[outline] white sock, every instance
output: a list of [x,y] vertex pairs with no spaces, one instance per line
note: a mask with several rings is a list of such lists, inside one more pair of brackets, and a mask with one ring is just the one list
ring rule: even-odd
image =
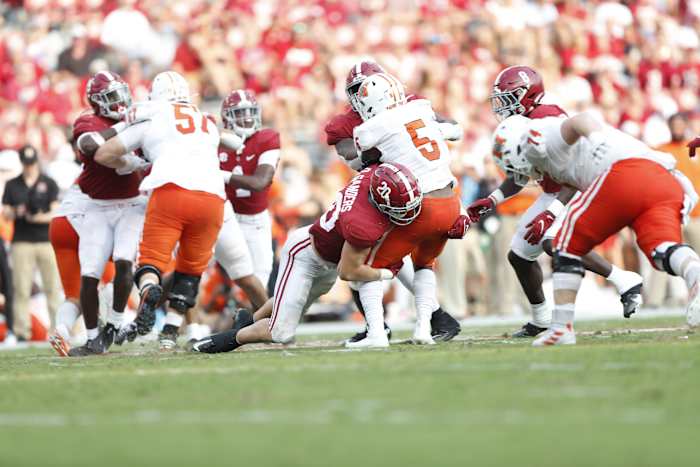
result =
[[437,302],[436,294],[437,290],[436,283],[436,277],[434,273],[431,269],[422,269],[415,272],[414,281],[414,294],[417,313],[417,321],[420,325],[430,327],[430,319],[432,314],[435,309],[435,305]]
[[182,324],[184,320],[184,316],[179,314],[179,313],[172,311],[167,311],[165,319],[165,325],[171,325],[176,326],[179,330],[179,328]]
[[561,328],[565,327],[569,323],[573,323],[574,319],[575,311],[575,304],[571,303],[565,303],[567,304],[556,305],[552,316],[551,328]]
[[188,340],[197,339],[198,337],[197,333],[199,326],[197,323],[191,323],[186,326],[186,340]]
[[620,294],[625,292],[640,282],[640,276],[633,272],[624,270],[612,264],[612,268],[611,272],[606,279],[614,285]]
[[691,289],[695,284],[700,276],[700,259],[695,251],[689,247],[682,247],[675,250],[672,254],[669,260],[669,264],[674,273],[682,277],[685,281],[688,289]]
[[64,301],[58,308],[56,318],[56,329],[63,338],[66,339],[70,337],[70,331],[80,315],[80,309],[76,304],[70,301]]
[[551,322],[552,318],[552,311],[549,303],[545,300],[544,302],[537,304],[531,304],[532,319],[531,323],[539,327],[545,328],[549,326]]
[[382,304],[383,294],[383,286],[382,281],[375,281],[371,282],[363,282],[359,287],[360,299],[365,312],[365,317],[368,328],[368,337],[373,336],[385,335],[384,326],[383,308]]
[[99,334],[99,330],[98,328],[95,328],[86,330],[88,340],[96,339]]
[[123,313],[117,312],[117,311],[113,309],[109,309],[107,315],[107,322],[113,324],[116,328],[120,328],[123,322],[123,317],[124,319]]
[[412,293],[414,292],[414,269],[412,261],[404,259],[403,266],[398,272],[397,277],[404,287]]

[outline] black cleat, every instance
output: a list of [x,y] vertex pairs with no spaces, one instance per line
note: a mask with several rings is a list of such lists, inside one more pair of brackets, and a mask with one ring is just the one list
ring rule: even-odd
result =
[[529,322],[524,325],[518,330],[511,334],[511,338],[524,338],[535,337],[549,328],[544,327],[540,327]]
[[[347,340],[346,342],[357,342],[362,340],[366,338],[367,336],[367,328],[364,329],[364,330],[356,334]],[[391,340],[392,335],[392,331],[386,323],[384,323],[384,328],[388,339]]]
[[439,341],[446,342],[451,340],[461,332],[461,327],[458,321],[449,314],[440,308],[436,309],[431,316],[431,335],[435,341]]
[[79,347],[75,347],[69,350],[68,355],[70,357],[81,357],[95,355],[100,355],[106,353],[107,349],[103,340],[103,335],[101,331],[100,334],[95,338],[87,341],[84,345]]
[[141,298],[137,316],[135,320],[136,330],[139,335],[145,335],[149,333],[155,324],[156,316],[155,312],[157,308],[163,293],[163,288],[158,284],[153,284],[144,288],[141,292]]
[[161,350],[172,350],[176,347],[177,343],[178,333],[178,327],[171,324],[166,324],[163,328],[159,335],[159,344]]
[[117,345],[122,345],[126,341],[132,342],[136,338],[137,334],[137,327],[136,323],[132,321],[120,327],[116,334],[114,338],[114,343]]
[[105,347],[105,351],[109,349],[114,342],[118,332],[118,329],[111,323],[107,323],[100,332],[100,336]]
[[237,310],[235,317],[235,323],[232,329],[203,338],[192,343],[191,348],[192,352],[207,353],[218,353],[231,352],[241,345],[236,340],[236,336],[239,330],[253,324],[253,315],[247,310],[242,308]]
[[620,300],[623,306],[623,316],[626,318],[630,318],[639,308],[643,302],[642,297],[642,285],[641,283],[632,287],[622,294]]

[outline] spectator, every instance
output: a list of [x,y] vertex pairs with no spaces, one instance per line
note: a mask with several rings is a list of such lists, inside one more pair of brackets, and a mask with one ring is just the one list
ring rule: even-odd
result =
[[4,217],[15,221],[11,248],[15,305],[14,332],[18,340],[28,340],[31,336],[29,303],[35,271],[38,267],[42,280],[43,290],[46,295],[52,327],[54,323],[55,313],[60,302],[60,287],[57,267],[53,251],[49,241],[48,230],[53,211],[58,205],[58,187],[52,179],[41,173],[37,150],[30,146],[24,146],[18,151],[23,170],[19,176],[8,181],[5,187],[2,200]]

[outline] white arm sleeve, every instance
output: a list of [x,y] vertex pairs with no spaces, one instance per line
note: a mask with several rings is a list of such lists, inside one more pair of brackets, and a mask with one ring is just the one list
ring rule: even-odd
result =
[[128,152],[134,151],[142,146],[145,135],[150,127],[150,121],[144,121],[146,122],[137,123],[130,126],[116,136]]
[[280,157],[280,149],[274,149],[263,152],[260,156],[258,160],[258,165],[265,164],[272,165],[270,166],[276,167]]

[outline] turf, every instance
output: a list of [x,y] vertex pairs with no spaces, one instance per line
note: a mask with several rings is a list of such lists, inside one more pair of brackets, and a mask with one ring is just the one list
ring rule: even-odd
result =
[[[109,356],[85,359],[59,359],[43,349],[0,353],[0,466],[156,466],[160,465],[321,466],[445,466],[452,465],[625,466],[698,465],[697,438],[700,433],[700,336],[681,330],[682,318],[582,324],[577,347],[533,349],[525,342],[499,338],[502,329],[464,331],[468,339],[430,347],[395,345],[389,351],[344,352],[338,347],[308,347],[205,356],[182,353],[160,354],[154,350],[131,347]],[[668,329],[651,332],[618,332],[626,327]]]

